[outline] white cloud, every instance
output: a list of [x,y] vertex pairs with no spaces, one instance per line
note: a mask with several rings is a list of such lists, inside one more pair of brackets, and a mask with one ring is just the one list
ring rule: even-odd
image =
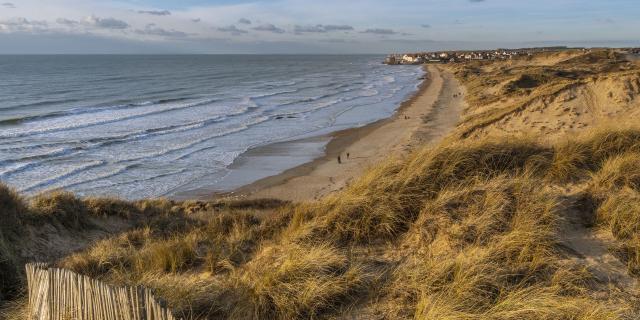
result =
[[[335,33],[334,38],[358,38],[358,33],[352,32],[356,28],[348,22],[353,19],[338,15],[336,19],[330,18],[308,18],[297,14],[301,7],[296,0],[275,0],[271,3],[259,2],[246,2],[238,4],[208,5],[170,9],[137,5],[133,1],[97,0],[48,0],[44,3],[40,0],[20,0],[20,11],[16,13],[30,20],[49,22],[47,32],[66,34],[90,34],[132,40],[145,40],[151,38],[175,38],[208,39],[219,37],[220,33],[245,36],[235,37],[232,41],[246,42],[267,41],[317,41],[313,34],[326,33]],[[0,20],[12,17],[0,10]],[[309,25],[305,21],[317,21],[326,23]],[[366,26],[359,26],[363,31]]]
[[349,31],[354,30],[354,27],[353,27],[349,25],[326,25],[325,24],[324,29],[329,32],[332,31]]
[[248,32],[248,31],[237,28],[235,25],[231,25],[226,27],[221,27],[217,28],[218,31],[227,33],[231,33],[232,35],[236,35],[247,34]]
[[325,33],[326,31],[322,25],[309,26],[305,26],[295,25],[294,28],[294,32],[298,34],[307,33]]
[[278,27],[272,24],[268,23],[267,24],[263,24],[259,26],[252,28],[253,30],[260,31],[269,32],[278,34],[282,34],[286,32],[285,30]]
[[354,27],[347,25],[325,25],[320,24],[316,25],[305,26],[297,25],[294,26],[294,33],[298,34],[309,33],[323,33],[339,31],[349,31],[354,30]]
[[102,18],[92,15],[85,18],[84,22],[89,25],[99,28],[110,29],[127,29],[130,25],[125,21],[109,17],[107,18]]
[[164,16],[171,15],[171,12],[167,10],[138,10],[140,11],[136,11],[140,14],[145,14],[159,16]]
[[63,18],[58,18],[57,20],[56,18],[56,23],[67,26],[76,26],[80,23],[79,21]]
[[375,28],[373,29],[367,29],[361,33],[375,34],[380,35],[393,35],[399,33],[391,29]]
[[39,21],[31,20],[21,17],[17,18],[14,18],[2,21],[0,21],[0,31],[5,32],[18,32],[25,33],[23,32],[33,33],[37,33],[46,32],[48,29],[48,23],[45,21]]
[[134,30],[136,34],[151,36],[156,36],[165,38],[180,39],[186,38],[190,35],[184,32],[171,29],[166,29],[159,27],[154,24],[149,24],[143,29]]

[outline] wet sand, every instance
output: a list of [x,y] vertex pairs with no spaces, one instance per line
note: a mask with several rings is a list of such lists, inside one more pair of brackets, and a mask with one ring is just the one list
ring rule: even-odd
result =
[[[285,156],[292,150],[287,148],[293,144],[317,143],[324,144],[328,140],[323,155],[312,161],[287,170],[280,174],[262,179],[223,195],[228,197],[249,198],[275,198],[294,201],[304,201],[317,199],[345,187],[355,178],[359,176],[370,166],[391,156],[400,156],[409,152],[413,147],[437,142],[456,126],[460,114],[464,108],[463,89],[454,78],[452,74],[435,65],[429,65],[427,77],[414,97],[406,101],[391,118],[385,119],[360,128],[348,129],[325,136],[291,142],[276,143],[251,150],[237,160],[234,166],[247,166],[253,158],[258,159],[265,156]],[[200,190],[190,195],[200,198],[218,197],[222,194],[216,194],[210,190]],[[341,163],[336,159],[341,156]]]

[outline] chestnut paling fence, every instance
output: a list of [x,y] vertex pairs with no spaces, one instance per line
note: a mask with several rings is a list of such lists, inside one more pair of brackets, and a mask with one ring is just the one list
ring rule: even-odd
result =
[[149,289],[138,287],[114,287],[88,277],[64,269],[50,268],[45,264],[40,263],[26,264],[26,270],[28,286],[28,320],[176,320],[170,311],[161,305]]

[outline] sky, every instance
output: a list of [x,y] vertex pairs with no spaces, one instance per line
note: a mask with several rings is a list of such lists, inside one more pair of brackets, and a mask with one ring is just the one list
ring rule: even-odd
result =
[[555,45],[582,46],[640,46],[640,0],[338,0],[11,0],[0,0],[0,54],[123,53],[127,54],[170,53],[242,54],[303,53],[307,54],[386,53],[454,49],[488,49],[500,47],[521,47]]

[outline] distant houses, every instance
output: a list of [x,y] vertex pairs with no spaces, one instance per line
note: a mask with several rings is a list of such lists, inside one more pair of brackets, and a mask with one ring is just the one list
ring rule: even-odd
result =
[[416,64],[421,63],[423,62],[423,58],[420,55],[416,54],[404,54],[402,57],[402,61],[407,64]]
[[391,65],[411,65],[429,63],[453,63],[478,60],[507,60],[519,56],[529,56],[541,52],[568,50],[570,48],[564,47],[542,47],[538,48],[512,49],[481,50],[471,51],[450,51],[428,52],[397,54],[392,54],[386,57],[384,63]]

